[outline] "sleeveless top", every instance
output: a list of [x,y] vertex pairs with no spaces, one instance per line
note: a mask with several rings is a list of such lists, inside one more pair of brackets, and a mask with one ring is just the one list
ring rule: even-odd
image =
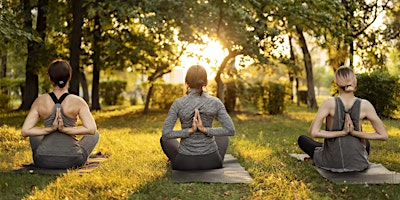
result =
[[[318,167],[335,172],[341,172],[362,171],[369,167],[368,155],[366,151],[365,147],[361,142],[360,138],[355,137],[349,134],[341,137],[325,139],[322,147],[317,147],[314,152],[313,158],[314,164]],[[356,131],[360,130],[359,124],[360,118],[359,119],[360,113],[361,100],[357,98],[351,108],[346,112],[345,108],[343,103],[339,97],[335,97],[335,109],[334,120],[333,124],[332,131],[339,131],[343,130],[344,123],[345,119],[345,113],[349,113]],[[325,129],[328,130],[327,124]]]
[[[55,132],[45,135],[41,143],[36,151],[36,155],[43,156],[56,156],[73,157],[82,155],[82,151],[79,145],[75,136],[65,134],[58,131],[53,131]],[[55,96],[53,92],[49,93],[55,104],[53,111],[48,118],[44,119],[44,123],[45,127],[51,127],[56,115],[57,108],[60,108],[61,114],[63,121],[65,127],[74,127],[77,123],[77,119],[70,118],[64,115],[61,105],[62,102],[69,93],[64,93],[59,99]]]

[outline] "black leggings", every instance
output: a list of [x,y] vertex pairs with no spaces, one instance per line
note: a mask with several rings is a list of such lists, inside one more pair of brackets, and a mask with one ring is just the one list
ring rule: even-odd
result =
[[[312,158],[313,158],[314,151],[316,147],[322,147],[323,143],[319,142],[316,141],[309,137],[304,135],[300,135],[298,138],[298,144],[300,148],[301,149]],[[369,156],[370,150],[370,144],[368,140],[364,140],[366,141],[366,150]]]
[[175,139],[160,139],[162,149],[172,163],[172,168],[175,170],[200,170],[221,168],[223,163],[224,157],[228,146],[229,140],[228,136],[215,136],[215,140],[218,147],[218,151],[209,154],[201,155],[186,155],[178,153],[179,141]]

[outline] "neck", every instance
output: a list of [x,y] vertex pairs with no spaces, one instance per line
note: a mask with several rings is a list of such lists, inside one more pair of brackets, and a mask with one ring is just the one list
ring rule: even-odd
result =
[[61,88],[57,86],[54,86],[53,88],[53,92],[56,94],[64,93],[68,92],[68,88],[67,87]]
[[341,91],[340,93],[339,91],[339,96],[343,98],[354,98],[355,96],[353,92],[347,92]]

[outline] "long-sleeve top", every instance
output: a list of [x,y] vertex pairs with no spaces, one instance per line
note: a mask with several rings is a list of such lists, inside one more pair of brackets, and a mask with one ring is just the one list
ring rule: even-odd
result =
[[[190,89],[186,96],[176,99],[171,106],[164,124],[162,131],[162,135],[163,139],[172,139],[181,138],[178,153],[186,155],[203,155],[212,153],[218,150],[217,146],[214,139],[214,136],[231,136],[235,135],[235,128],[231,118],[227,112],[222,102],[217,98],[209,95],[204,91],[201,96],[198,90]],[[188,130],[192,125],[194,114],[196,107],[199,111],[202,122],[208,133],[207,135],[199,131],[189,135]],[[182,129],[180,130],[174,130],[174,127],[179,117]],[[217,119],[220,123],[221,127],[212,127],[213,119]]]

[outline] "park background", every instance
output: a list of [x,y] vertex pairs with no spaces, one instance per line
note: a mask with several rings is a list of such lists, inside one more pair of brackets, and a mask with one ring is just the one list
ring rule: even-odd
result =
[[[141,199],[215,199],[219,198],[240,199],[361,199],[397,199],[399,186],[391,185],[336,186],[321,178],[310,165],[295,162],[286,154],[299,151],[294,140],[300,134],[305,134],[321,100],[337,93],[332,82],[335,70],[343,65],[353,68],[358,76],[357,96],[370,100],[387,126],[390,140],[385,143],[374,142],[370,160],[383,164],[393,171],[400,171],[398,136],[399,69],[400,7],[397,0],[355,1],[276,1],[272,0],[178,1],[167,0],[131,1],[91,1],[3,0],[0,4],[1,75],[0,82],[1,135],[1,167],[0,191],[5,199],[55,199],[97,198],[104,199],[136,198]],[[209,75],[208,92],[222,100],[234,120],[238,134],[233,138],[229,150],[251,174],[256,183],[249,185],[201,184],[171,184],[170,170],[157,142],[167,110],[175,98],[185,95],[183,80],[186,68],[194,64],[200,64],[207,68]],[[20,127],[27,112],[38,95],[49,92],[51,86],[45,74],[48,63],[57,57],[69,61],[73,69],[73,75],[69,87],[71,93],[82,96],[90,106],[103,136],[97,151],[111,156],[95,174],[81,177],[71,174],[55,177],[36,175],[20,175],[4,173],[13,167],[31,161],[27,140],[20,136]],[[366,130],[371,127],[365,123]]]

